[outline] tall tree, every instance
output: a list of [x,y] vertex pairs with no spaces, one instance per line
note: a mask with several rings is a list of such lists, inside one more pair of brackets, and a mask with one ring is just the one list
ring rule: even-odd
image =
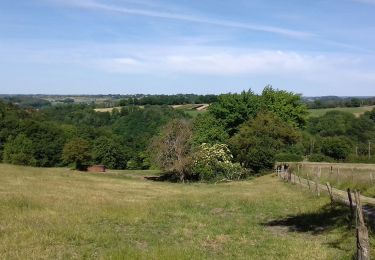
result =
[[70,164],[70,163],[74,163],[76,169],[81,170],[83,169],[84,164],[88,164],[90,162],[91,158],[90,146],[89,142],[83,139],[77,138],[72,140],[65,144],[62,157],[65,163]]
[[93,159],[96,164],[102,164],[111,169],[124,169],[126,166],[127,158],[124,150],[120,143],[117,142],[113,139],[104,136],[99,138],[94,142],[92,150],[93,155]]
[[271,86],[266,86],[263,91],[261,96],[262,104],[262,109],[276,114],[279,118],[295,127],[303,128],[305,126],[308,113],[307,107],[302,101],[301,96],[288,91],[278,90],[273,89]]
[[251,90],[247,91],[244,91],[240,94],[223,94],[218,97],[218,101],[212,104],[209,108],[209,113],[213,115],[215,119],[220,121],[223,125],[228,133],[231,136],[237,132],[238,126],[250,118],[255,117],[260,107],[260,101],[259,96],[255,95]]
[[209,113],[203,113],[205,114],[200,114],[194,119],[193,124],[194,137],[193,137],[195,145],[199,145],[203,143],[208,143],[212,144],[219,143],[224,143],[228,140],[229,136],[225,129],[224,125],[211,114]]
[[278,151],[294,144],[299,140],[300,136],[296,129],[272,113],[268,112],[260,112],[255,119],[250,119],[241,126],[239,131],[230,141],[230,146],[234,155],[236,160],[241,163],[245,167],[257,172],[272,168],[275,162],[275,156]]

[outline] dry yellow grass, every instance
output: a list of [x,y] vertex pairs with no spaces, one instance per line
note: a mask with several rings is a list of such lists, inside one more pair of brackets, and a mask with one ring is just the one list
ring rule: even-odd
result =
[[[299,172],[302,176],[313,180],[319,176],[321,183],[329,182],[335,187],[344,190],[348,188],[360,190],[362,194],[371,197],[375,197],[375,164],[367,164],[345,163],[323,163],[305,162],[303,163],[299,163]],[[298,168],[297,164],[292,164],[294,173],[298,174]]]

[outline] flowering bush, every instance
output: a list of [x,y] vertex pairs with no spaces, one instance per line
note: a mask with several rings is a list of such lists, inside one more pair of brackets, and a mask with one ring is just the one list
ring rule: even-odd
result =
[[229,180],[240,179],[245,176],[245,171],[239,164],[230,162],[233,158],[233,157],[227,145],[223,144],[215,144],[213,145],[204,143],[200,145],[198,149],[195,153],[193,157],[192,173],[197,177],[202,180]]

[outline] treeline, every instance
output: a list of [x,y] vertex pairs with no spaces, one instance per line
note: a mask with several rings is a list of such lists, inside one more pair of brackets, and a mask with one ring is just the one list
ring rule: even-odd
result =
[[217,95],[206,95],[184,94],[178,94],[176,95],[150,95],[139,97],[130,97],[120,100],[117,104],[118,106],[139,105],[172,105],[195,104],[209,104],[217,101]]
[[[117,169],[142,169],[149,168],[150,164],[145,152],[152,137],[159,131],[160,127],[172,119],[188,117],[182,112],[169,107],[153,106],[148,106],[143,109],[136,107],[125,108],[120,111],[115,111],[111,113],[96,113],[90,105],[59,105],[40,110],[24,110],[11,104],[0,102],[0,155],[2,160],[7,163],[45,167],[60,166],[78,164],[78,166],[89,164],[103,164],[110,168]],[[72,152],[77,156],[74,160],[71,156]]]
[[175,173],[184,179],[193,179],[242,178],[247,171],[258,172],[271,166],[277,154],[285,150],[289,151],[296,144],[300,137],[298,130],[304,126],[307,113],[306,107],[302,104],[300,96],[284,91],[280,91],[267,87],[260,96],[249,91],[238,94],[227,94],[218,96],[216,101],[211,106],[208,112],[193,119],[182,111],[173,109],[169,106],[147,105],[143,107],[135,106],[127,106],[119,111],[115,110],[111,113],[96,113],[92,105],[76,104],[57,105],[38,110],[24,110],[11,104],[0,103],[0,149],[1,159],[7,163],[45,167],[70,165],[79,168],[89,164],[103,164],[112,169],[146,169],[157,167]]
[[310,109],[334,108],[341,107],[352,107],[371,106],[375,105],[375,98],[371,97],[366,98],[342,97],[328,96],[326,97],[305,98],[304,102],[306,102],[306,103]]
[[374,162],[375,152],[372,147],[375,142],[375,110],[358,117],[348,113],[336,111],[329,112],[321,117],[308,118],[308,108],[299,95],[290,92],[274,89],[268,85],[259,96],[251,91],[245,91],[239,94],[225,94],[217,96],[206,113],[201,113],[195,118],[190,117],[182,111],[173,109],[168,105],[144,105],[132,104],[110,113],[95,112],[94,105],[78,104],[67,104],[48,107],[38,110],[24,110],[10,103],[0,102],[0,158],[7,163],[45,167],[58,166],[69,166],[80,168],[92,164],[103,164],[112,169],[141,169],[160,168],[183,180],[207,180],[240,179],[252,174],[271,169],[276,161],[299,161],[304,160],[317,161]]
[[[140,106],[149,105],[172,105],[195,104],[208,104],[215,103],[218,99],[219,95],[205,95],[187,94],[165,95],[149,95],[137,94],[135,95],[97,95],[77,96],[76,98],[82,103],[94,106],[97,108],[102,108],[118,106],[125,106],[136,105]],[[26,95],[0,95],[0,100],[6,103],[11,103],[25,109],[39,109],[58,104],[73,104],[77,102],[72,97],[64,96]],[[302,98],[302,102],[306,104],[309,109],[331,108],[342,107],[355,107],[375,105],[375,97],[369,97],[358,98],[354,97],[345,97],[327,96],[325,97],[306,97]],[[52,103],[46,99],[53,99]]]
[[36,97],[29,96],[25,95],[20,95],[10,96],[6,95],[8,96],[0,96],[0,101],[7,103],[12,103],[12,104],[24,109],[32,108],[34,109],[38,109],[50,106],[53,105],[48,100]]
[[309,119],[304,136],[304,141],[305,155],[312,161],[330,161],[355,162],[360,162],[375,163],[375,150],[372,145],[375,141],[375,109],[370,112],[367,112],[359,117],[356,117],[350,113],[338,111],[331,111],[320,117]]

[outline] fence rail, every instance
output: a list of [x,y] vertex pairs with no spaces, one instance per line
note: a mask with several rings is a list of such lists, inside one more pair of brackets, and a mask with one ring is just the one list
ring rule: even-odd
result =
[[[375,199],[360,195],[359,191],[352,192],[349,188],[347,192],[334,188],[327,182],[326,185],[319,183],[319,178],[315,178],[315,181],[302,178],[300,176],[293,174],[288,170],[282,171],[277,170],[278,176],[289,183],[300,185],[310,190],[314,190],[319,197],[321,191],[328,193],[332,203],[334,202],[350,206],[351,218],[353,222],[355,215],[356,225],[356,247],[357,251],[356,255],[356,259],[361,260],[370,260],[370,242],[365,220],[366,219],[368,225],[375,229]],[[367,205],[362,205],[363,201]]]
[[[350,202],[348,194],[348,191],[344,191],[336,188],[330,187],[330,185],[324,184],[319,183],[317,179],[314,181],[300,177],[300,176],[293,174],[287,171],[278,171],[277,173],[280,178],[293,184],[299,185],[308,189],[312,191],[318,195],[322,192],[326,193],[330,196],[333,201],[350,206]],[[375,229],[375,198],[371,198],[366,196],[360,195],[360,199],[363,205],[362,208],[368,224]],[[350,190],[350,195],[353,199],[355,197],[355,193]],[[355,202],[352,202],[353,206],[356,206]]]

